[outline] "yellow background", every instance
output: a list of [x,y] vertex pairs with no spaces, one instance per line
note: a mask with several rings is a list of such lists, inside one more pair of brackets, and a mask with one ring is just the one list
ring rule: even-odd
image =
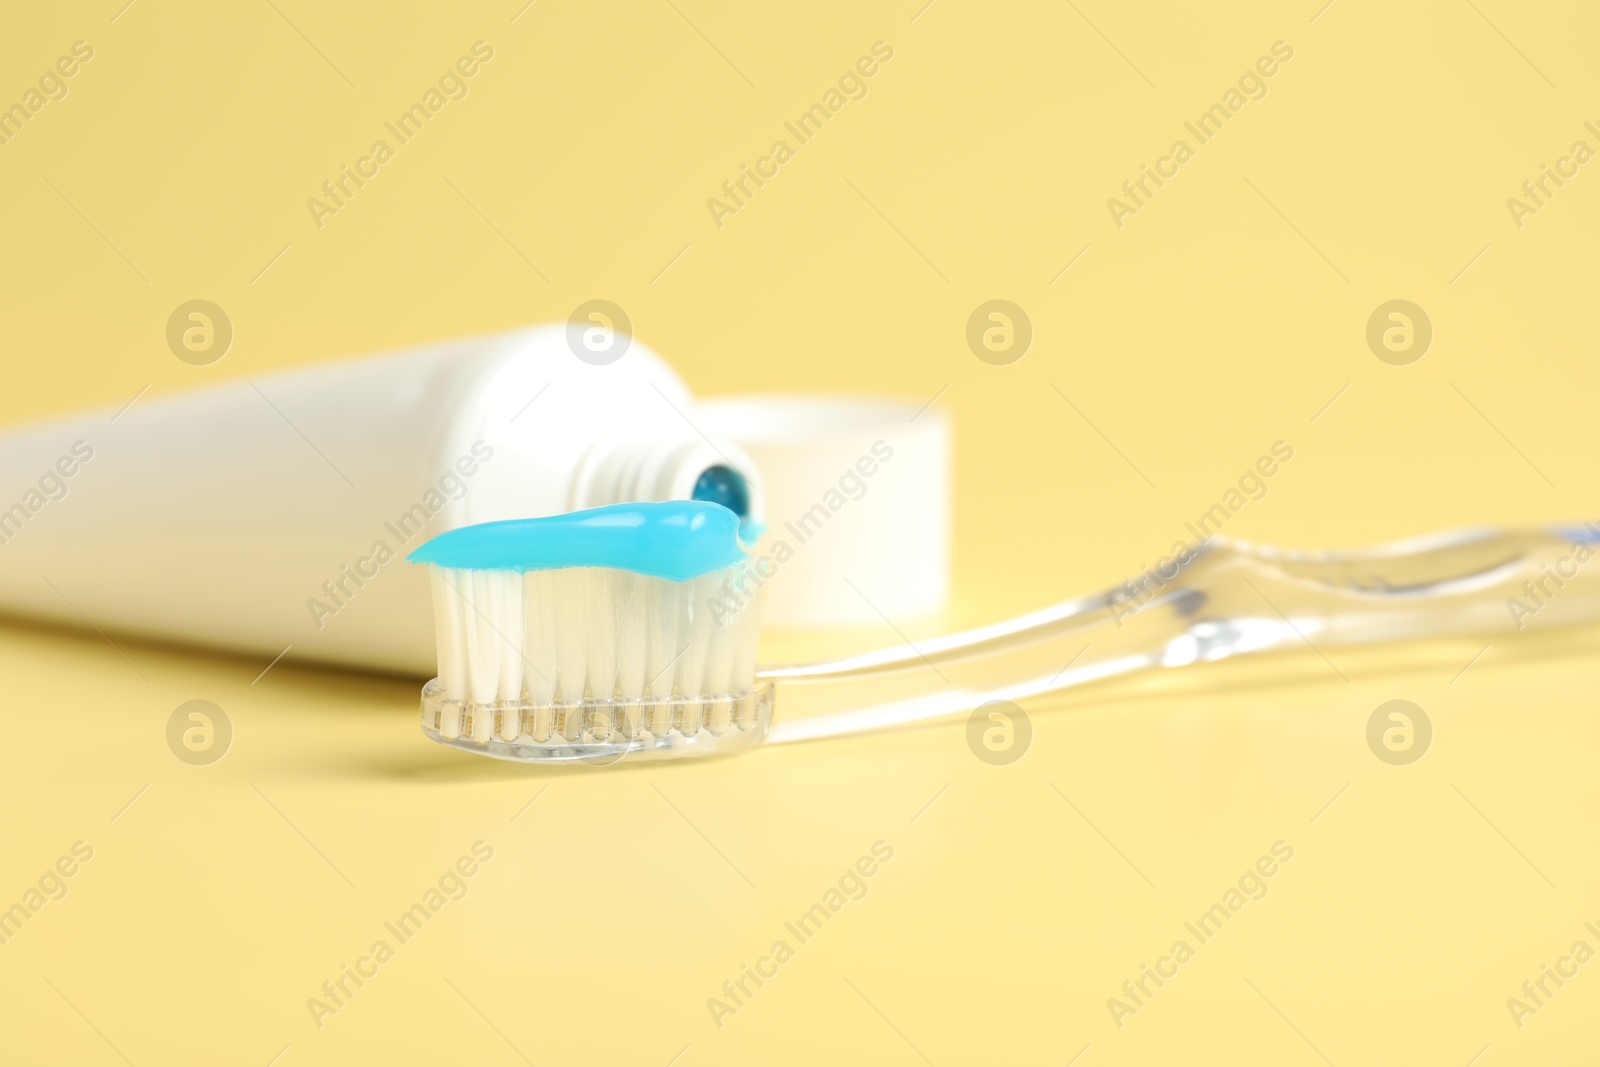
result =
[[[0,154],[7,423],[446,337],[562,318],[588,298],[614,299],[699,393],[821,387],[935,397],[956,423],[955,605],[937,625],[979,622],[1110,584],[1151,563],[1277,439],[1296,455],[1227,531],[1254,540],[1334,548],[1474,523],[1536,523],[1593,515],[1594,290],[1600,163],[1591,163],[1519,230],[1505,203],[1600,118],[1592,7],[1483,1],[1173,4],[714,4],[701,0],[346,6],[279,0],[218,4],[107,0],[8,10],[0,40],[0,101],[13,101],[80,38],[96,55]],[[415,682],[326,672],[236,659],[13,622],[0,631],[10,739],[0,754],[5,904],[81,838],[96,853],[0,955],[4,1060],[95,1063],[668,1062],[1554,1064],[1595,1057],[1600,963],[1591,963],[1519,1030],[1504,1003],[1600,919],[1592,634],[1518,641],[1468,642],[1337,657],[1347,683],[1314,657],[1235,665],[1033,705],[1033,748],[1008,768],[975,760],[960,725],[766,750],[732,760],[556,774],[492,764],[428,745],[417,731]],[[304,204],[480,38],[496,50],[469,87],[319,231]],[[305,1003],[479,838],[496,854],[453,902],[319,1030]],[[1138,1014],[1116,1028],[1105,1003],[1280,838],[1295,859]],[[881,838],[895,859],[739,1013],[717,1029],[705,1003]],[[721,230],[704,204],[880,39],[896,52],[854,100]],[[1115,227],[1105,203],[1281,39],[1295,57],[1142,211]],[[203,369],[178,362],[163,339],[171,309],[195,297],[223,305],[237,333],[226,359]],[[1370,711],[1394,697],[1417,701],[1436,726],[1432,751],[1411,767],[1381,764],[1363,740]],[[1407,368],[1380,363],[1363,340],[1368,315],[1393,297],[1420,303],[1436,328],[1430,353]],[[966,317],[992,297],[1023,305],[1037,334],[1021,363],[989,367],[965,347]],[[165,747],[168,714],[194,697],[225,707],[236,737],[220,764],[191,768]]]

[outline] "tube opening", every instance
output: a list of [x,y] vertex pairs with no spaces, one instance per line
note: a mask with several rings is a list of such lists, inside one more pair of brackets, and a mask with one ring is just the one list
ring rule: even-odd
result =
[[750,507],[749,490],[744,478],[739,472],[725,465],[718,464],[707,468],[700,474],[692,490],[691,500],[720,504],[732,511],[742,520],[748,519]]

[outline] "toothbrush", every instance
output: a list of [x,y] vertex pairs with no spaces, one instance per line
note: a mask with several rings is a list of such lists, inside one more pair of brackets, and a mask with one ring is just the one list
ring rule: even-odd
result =
[[[1329,672],[1343,676],[1335,658],[1343,648],[1421,638],[1504,634],[1600,621],[1600,528],[1478,529],[1439,534],[1351,552],[1288,551],[1219,537],[1121,586],[986,627],[825,663],[757,670],[753,656],[761,580],[740,557],[733,520],[714,504],[634,505],[623,515],[581,515],[457,530],[423,546],[411,558],[431,569],[441,673],[422,693],[423,731],[435,740],[484,755],[521,761],[607,763],[738,751],[765,741],[788,742],[887,729],[969,714],[987,701],[1026,699],[1125,674],[1297,648],[1320,657]],[[582,536],[620,519],[638,536],[628,552]],[[705,516],[692,536],[657,537],[668,516]],[[770,724],[775,697],[785,709],[822,712]],[[672,574],[658,559],[642,564],[644,550],[679,559]],[[725,595],[728,588],[756,584],[747,602]]]
[[626,755],[659,757],[731,750],[760,742],[770,723],[772,688],[754,683],[761,591],[736,599],[724,593],[745,576],[735,513],[716,503],[690,501],[609,506],[568,515],[476,525],[451,531],[420,547],[409,559],[428,566],[434,606],[440,675],[422,691],[423,729],[433,739],[506,759],[608,762]]

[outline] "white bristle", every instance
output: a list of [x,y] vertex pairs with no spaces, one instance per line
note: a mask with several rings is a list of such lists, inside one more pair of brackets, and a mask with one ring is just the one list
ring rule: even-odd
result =
[[616,687],[622,699],[636,701],[643,695],[646,680],[645,673],[647,665],[646,644],[649,627],[646,599],[648,577],[626,572],[615,572],[621,603],[616,620]]
[[687,737],[749,728],[759,622],[758,588],[735,593],[727,580],[739,573],[730,569],[679,582],[608,568],[582,567],[526,573],[432,567],[440,680],[447,706],[440,709],[437,730],[451,739],[468,729],[473,742],[610,742],[677,733]]
[[[511,650],[525,648],[524,582],[514,573],[494,572],[494,611],[491,616],[500,625],[504,626],[505,646],[500,657],[499,692],[501,701],[520,699],[523,689],[525,654],[514,654]],[[508,713],[503,718],[499,733],[501,740],[512,741],[517,737],[519,727],[518,716]]]
[[551,609],[555,572],[542,571],[526,574],[524,587],[525,635],[528,651],[526,686],[528,697],[534,703],[549,704],[554,698],[558,670],[555,653],[556,614]]
[[607,569],[585,568],[589,572],[586,583],[588,632],[585,647],[587,655],[585,697],[595,700],[611,700],[617,687],[617,654],[619,603],[625,573]]
[[495,632],[489,590],[495,576],[492,571],[466,572],[456,586],[466,602],[464,624],[467,636],[466,649],[468,692],[474,703],[492,704],[498,691],[500,659],[502,640]]
[[[652,701],[671,697],[673,686],[672,670],[677,649],[678,617],[666,607],[671,592],[662,589],[655,583],[643,583],[642,612],[645,616],[644,643],[640,653],[645,665],[643,673],[643,691]],[[673,726],[671,708],[655,703],[645,717],[644,727],[655,736],[665,736]]]
[[552,571],[554,589],[546,609],[554,614],[554,637],[556,672],[556,700],[568,703],[579,701],[584,697],[586,653],[589,642],[587,584],[577,569]]
[[435,615],[438,667],[440,678],[445,686],[447,699],[457,702],[465,698],[465,676],[463,658],[463,637],[460,612],[453,610],[439,610],[439,606],[451,603],[448,572],[442,568],[429,567]]

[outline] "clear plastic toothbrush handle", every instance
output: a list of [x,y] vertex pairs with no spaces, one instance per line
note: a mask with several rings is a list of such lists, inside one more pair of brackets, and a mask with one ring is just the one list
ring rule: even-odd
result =
[[1600,621],[1600,525],[1514,530],[1473,528],[1348,552],[1291,551],[1220,538],[1208,541],[1183,561],[1100,594],[1062,603],[999,624],[825,663],[765,669],[758,676],[777,683],[778,719],[768,741],[785,742],[862,732],[969,714],[989,700],[1016,701],[1148,668],[1169,668],[1286,648],[1314,651],[1341,675],[1329,650],[1347,646],[1474,634],[1496,635]]

